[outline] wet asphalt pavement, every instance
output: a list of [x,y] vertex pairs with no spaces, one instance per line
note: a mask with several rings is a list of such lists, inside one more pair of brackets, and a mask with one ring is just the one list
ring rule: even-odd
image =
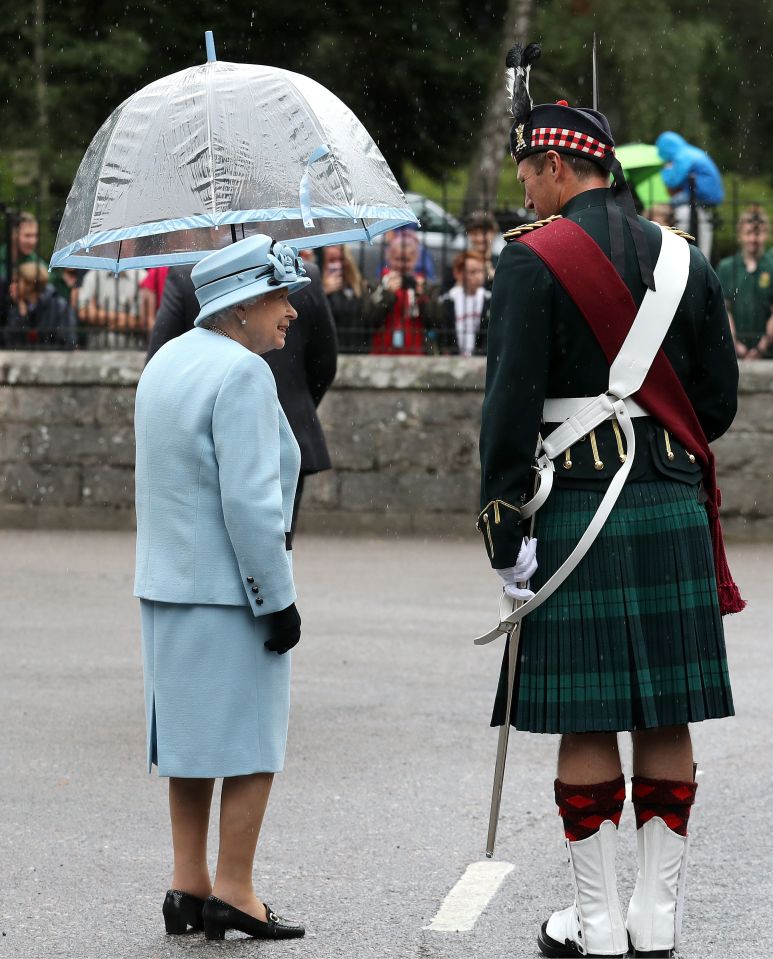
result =
[[[568,867],[563,863],[561,829],[551,801],[556,739],[519,733],[512,736],[496,858],[514,866],[470,932],[436,932],[425,928],[470,863],[483,859],[496,736],[488,722],[501,649],[472,647],[471,638],[490,625],[498,587],[477,541],[333,539],[300,535],[294,556],[305,633],[294,657],[293,705],[286,771],[276,779],[255,868],[256,889],[277,912],[305,921],[309,934],[297,942],[264,943],[230,937],[223,943],[207,943],[201,934],[166,938],[160,912],[170,864],[165,782],[144,773],[144,724],[137,601],[132,598],[133,537],[130,533],[1,532],[0,561],[2,683],[0,695],[0,959],[223,957],[258,956],[307,959],[517,959],[537,956],[535,933],[550,911],[570,902]],[[773,745],[771,643],[773,545],[732,547],[730,563],[752,606],[726,623],[737,718],[695,727],[696,752],[702,775],[691,826],[692,848],[682,955],[688,959],[771,956]],[[622,900],[634,885],[633,813],[625,807],[619,865]]]

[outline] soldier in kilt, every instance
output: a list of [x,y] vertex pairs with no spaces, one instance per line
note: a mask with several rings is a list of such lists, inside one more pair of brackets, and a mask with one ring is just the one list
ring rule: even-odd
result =
[[[689,816],[696,790],[689,723],[734,715],[707,509],[706,474],[696,456],[651,415],[634,419],[636,450],[632,470],[610,516],[587,554],[562,587],[522,622],[510,723],[520,730],[561,734],[555,797],[563,821],[575,887],[575,903],[544,922],[537,943],[545,956],[627,955],[671,956],[678,944]],[[483,523],[487,551],[510,596],[526,600],[563,564],[589,523],[626,453],[616,421],[607,420],[556,460],[553,493],[536,516],[533,540],[518,510],[534,494],[534,446],[559,423],[542,423],[546,398],[594,397],[607,391],[611,365],[581,312],[562,284],[515,230],[499,259],[492,294],[486,386],[480,441]],[[635,216],[605,116],[559,103],[533,106],[528,93],[528,68],[540,51],[532,44],[524,52],[517,46],[507,59],[514,76],[511,145],[527,207],[543,218],[559,215],[580,226],[612,262],[638,307],[645,295],[663,240],[659,227]],[[719,280],[699,249],[690,246],[688,283],[661,349],[672,366],[709,442],[727,431],[736,413],[738,368]],[[617,831],[626,792],[618,748],[618,732],[631,732],[633,743],[632,796],[638,836],[639,877],[625,918],[618,899],[615,871]],[[506,722],[507,651],[491,725]],[[558,220],[537,226],[547,242]]]

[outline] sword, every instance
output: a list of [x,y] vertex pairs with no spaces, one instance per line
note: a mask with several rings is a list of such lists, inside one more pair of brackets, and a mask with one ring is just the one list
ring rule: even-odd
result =
[[[505,718],[499,732],[487,838],[486,851],[486,858],[493,858],[499,818],[510,727],[510,717],[514,688],[514,683],[519,643],[520,621],[507,631],[508,639],[507,693]],[[520,600],[511,600],[512,605],[509,612],[513,611],[523,604]]]
[[[514,689],[515,676],[518,653],[521,621],[505,630],[508,637],[507,692],[504,722],[499,732],[486,847],[486,858],[493,858],[499,817],[510,728],[510,718]],[[500,624],[515,610],[523,605],[525,601],[512,599],[504,593],[500,603]],[[535,515],[533,514],[530,521],[529,537],[533,537]]]
[[598,79],[597,50],[597,38],[595,30],[593,34],[592,57],[592,87],[593,109],[598,112],[599,106]]

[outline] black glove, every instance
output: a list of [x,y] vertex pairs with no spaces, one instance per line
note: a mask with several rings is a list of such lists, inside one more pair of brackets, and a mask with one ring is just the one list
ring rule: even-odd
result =
[[288,607],[280,611],[267,615],[270,638],[264,642],[264,647],[279,654],[284,654],[298,644],[301,634],[301,618],[294,603]]

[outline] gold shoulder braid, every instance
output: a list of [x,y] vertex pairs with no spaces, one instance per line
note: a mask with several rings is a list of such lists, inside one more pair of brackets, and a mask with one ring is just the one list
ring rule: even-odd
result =
[[503,238],[506,242],[510,242],[527,233],[547,225],[552,222],[562,217],[558,214],[543,219],[528,223],[522,224],[504,233]]
[[680,237],[685,239],[689,242],[695,242],[695,237],[689,234],[674,227],[667,226],[666,229]]

